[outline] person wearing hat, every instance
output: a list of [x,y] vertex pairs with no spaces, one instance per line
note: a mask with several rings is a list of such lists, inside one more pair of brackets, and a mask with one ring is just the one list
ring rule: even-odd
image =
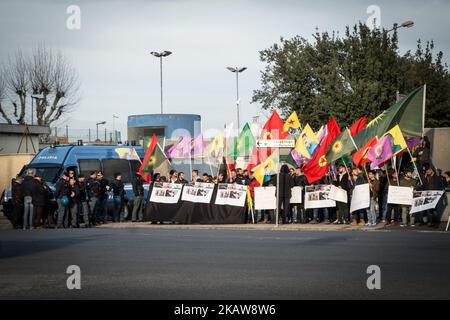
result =
[[[413,170],[409,167],[404,169],[404,174],[399,181],[399,183],[401,187],[409,187],[415,190],[417,187],[417,182],[413,177]],[[411,206],[403,205],[401,205],[402,222],[401,227],[406,227],[408,224],[408,215],[410,216],[410,226],[413,227],[415,226],[415,218],[414,214],[409,215],[409,212],[411,208]]]
[[[350,189],[350,180],[345,165],[341,163],[338,166],[338,176],[334,178],[333,184],[337,187],[344,190],[348,193]],[[348,204],[343,202],[336,201],[337,214],[337,218],[334,224],[349,224],[349,211]]]
[[132,215],[132,222],[136,222],[137,221],[141,222],[143,219],[143,214],[142,210],[143,208],[144,190],[144,186],[143,186],[146,182],[143,178],[141,174],[138,172],[136,172],[135,176],[132,183],[133,190],[135,198],[134,199]]

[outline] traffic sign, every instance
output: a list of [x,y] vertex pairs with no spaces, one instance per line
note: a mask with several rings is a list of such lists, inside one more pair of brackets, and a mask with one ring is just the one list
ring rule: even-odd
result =
[[295,146],[295,140],[258,140],[256,144],[257,148],[294,148]]

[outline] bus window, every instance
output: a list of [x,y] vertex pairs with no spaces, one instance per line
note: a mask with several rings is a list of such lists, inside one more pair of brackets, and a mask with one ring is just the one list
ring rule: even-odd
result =
[[114,174],[119,172],[122,176],[122,181],[125,183],[129,183],[132,181],[131,177],[130,168],[130,164],[128,160],[120,159],[104,159],[102,161],[104,172],[104,176],[107,180],[112,181],[114,180]]
[[92,171],[101,171],[101,162],[97,159],[81,159],[77,161],[79,162],[80,174],[82,174],[86,177],[89,177]]

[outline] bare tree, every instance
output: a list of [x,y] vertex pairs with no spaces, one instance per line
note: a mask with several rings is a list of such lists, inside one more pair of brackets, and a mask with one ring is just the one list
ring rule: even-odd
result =
[[8,122],[6,123],[12,124],[12,120],[9,118],[4,109],[2,105],[3,100],[4,101],[6,97],[7,87],[4,74],[3,68],[0,68],[0,115]]
[[[79,85],[76,71],[59,49],[56,53],[51,49],[47,48],[43,45],[38,45],[29,56],[25,56],[21,50],[18,50],[13,59],[9,58],[7,67],[4,68],[4,78],[9,94],[11,105],[7,113],[6,107],[0,110],[0,114],[8,123],[12,123],[11,117],[16,122],[20,124],[25,124],[25,120],[26,112],[31,108],[27,108],[27,104],[35,102],[36,118],[38,125],[50,125],[64,114],[70,112],[79,100]],[[30,102],[26,99],[30,97]]]

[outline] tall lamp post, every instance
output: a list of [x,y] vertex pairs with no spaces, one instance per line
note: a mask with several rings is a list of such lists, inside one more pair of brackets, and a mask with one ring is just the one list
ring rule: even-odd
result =
[[398,29],[403,28],[411,28],[416,24],[412,21],[406,21],[399,25],[398,23],[394,23],[393,28],[387,31],[387,33],[398,30]]
[[163,80],[162,65],[162,61],[163,57],[166,57],[172,54],[172,52],[168,51],[165,51],[161,52],[151,52],[152,55],[160,59],[160,81],[161,99],[161,114],[163,114]]
[[246,68],[248,67],[227,67],[228,70],[236,74],[236,90],[237,96],[236,100],[237,110],[237,118],[238,132],[240,129],[240,114],[239,107],[240,103],[239,92],[239,73],[241,73],[248,69]]
[[117,136],[115,128],[115,119],[118,119],[119,117],[113,114],[113,129],[114,143],[117,144]]
[[99,130],[99,125],[105,125],[106,123],[106,121],[101,122],[97,123],[96,124],[96,140],[98,143],[99,139],[99,133],[98,128]]

